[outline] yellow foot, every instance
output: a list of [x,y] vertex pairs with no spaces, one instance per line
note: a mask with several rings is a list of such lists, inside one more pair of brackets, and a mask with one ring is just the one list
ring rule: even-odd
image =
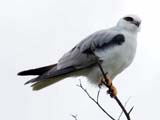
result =
[[111,97],[113,97],[117,96],[117,91],[116,87],[112,84],[111,83],[110,89],[107,91],[108,95],[109,93]]
[[108,78],[108,82],[107,84],[103,76],[101,77],[100,78],[98,82],[98,86],[101,87],[105,82],[106,84],[109,88],[108,92],[107,90],[108,95],[109,93],[111,97],[113,97],[117,96],[117,91],[116,87],[112,84],[112,81],[108,75],[106,73],[107,80]]

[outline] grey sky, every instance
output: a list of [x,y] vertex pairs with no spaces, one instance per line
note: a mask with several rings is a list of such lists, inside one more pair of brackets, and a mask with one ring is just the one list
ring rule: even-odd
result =
[[[133,0],[129,1],[125,0],[79,0],[28,0],[7,0],[3,1],[0,1],[0,53],[1,57],[0,62],[1,79],[0,92],[1,96],[0,109],[0,119],[5,120],[56,120],[72,120],[69,114],[78,114],[80,120],[90,119],[95,120],[99,119],[106,120],[105,114],[93,103],[87,97],[76,85],[79,82],[77,78],[67,79],[50,87],[38,92],[33,92],[29,86],[24,86],[23,83],[31,77],[19,77],[15,75],[22,70],[51,64],[55,62],[67,51],[89,34],[97,30],[110,27],[116,24],[120,17],[131,13],[138,14],[142,20],[142,28],[138,38],[138,47],[136,57],[133,64],[124,72],[117,77],[114,82],[118,89],[118,96],[125,102],[129,96],[133,96],[127,106],[130,107],[135,106],[131,116],[135,120],[143,119],[144,120],[159,119],[159,106],[160,96],[158,92],[160,91],[159,85],[160,73],[159,67],[160,65],[159,29],[160,23],[160,16],[158,12],[160,9],[158,0]],[[101,101],[108,111],[115,116],[119,115],[120,110],[114,101],[102,93],[101,97],[102,97]],[[83,83],[91,93],[96,93],[96,88],[88,84],[84,78],[81,78]]]

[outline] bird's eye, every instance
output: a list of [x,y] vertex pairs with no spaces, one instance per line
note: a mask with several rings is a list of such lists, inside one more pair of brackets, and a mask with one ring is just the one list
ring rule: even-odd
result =
[[124,19],[127,21],[133,21],[135,20],[131,17],[125,17]]

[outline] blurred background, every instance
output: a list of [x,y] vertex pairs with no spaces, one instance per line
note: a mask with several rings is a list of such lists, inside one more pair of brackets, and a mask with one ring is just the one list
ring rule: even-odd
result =
[[[98,30],[108,28],[114,26],[121,17],[130,14],[137,14],[142,20],[141,31],[138,36],[138,44],[137,53],[133,63],[128,69],[114,79],[115,86],[117,86],[119,99],[120,98],[124,103],[130,96],[131,98],[127,105],[128,110],[133,106],[135,106],[131,114],[131,118],[135,120],[143,119],[142,120],[160,119],[159,113],[160,89],[159,85],[160,83],[160,50],[159,43],[160,39],[159,35],[160,17],[159,10],[160,12],[159,1],[155,0],[129,0],[66,0],[4,0],[0,2],[0,73],[1,71],[0,98],[0,119],[5,120],[69,120],[74,120],[71,116],[71,114],[78,115],[78,120],[83,120],[87,119],[98,120],[96,119],[104,120],[109,119],[86,95],[81,89],[76,86],[79,82],[79,78],[81,80],[84,86],[93,97],[95,97],[98,89],[94,86],[90,85],[84,77],[76,78],[68,78],[65,80],[40,91],[34,92],[29,86],[25,86],[22,84],[33,77],[21,77],[17,76],[17,72],[27,69],[48,65],[57,62],[61,56],[88,35]],[[105,88],[100,95],[100,102],[108,112],[117,119],[121,111],[117,103],[105,94]],[[121,119],[125,119],[124,115]]]

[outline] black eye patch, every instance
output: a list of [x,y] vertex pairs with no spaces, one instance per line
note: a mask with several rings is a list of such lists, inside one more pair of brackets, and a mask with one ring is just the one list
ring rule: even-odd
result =
[[130,21],[131,22],[135,20],[131,17],[126,17],[124,18],[126,21]]

